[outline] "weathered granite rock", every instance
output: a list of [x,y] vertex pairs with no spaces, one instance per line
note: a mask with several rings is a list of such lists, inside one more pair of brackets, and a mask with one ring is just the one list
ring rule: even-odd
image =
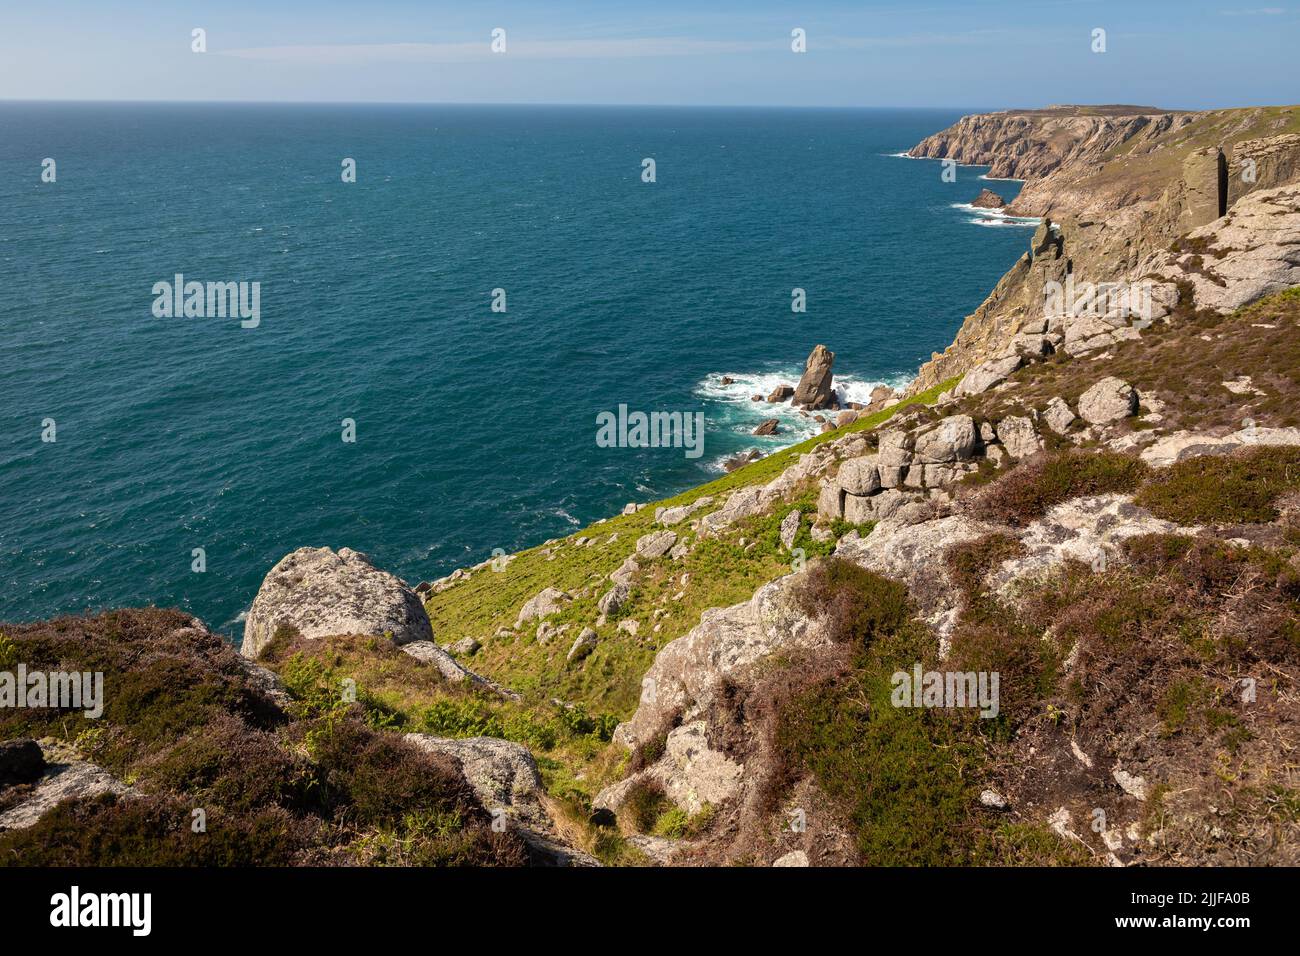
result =
[[1062,398],[1058,396],[1050,400],[1043,413],[1043,418],[1051,429],[1057,433],[1063,435],[1068,431],[1069,427],[1076,417],[1074,413]]
[[959,590],[951,580],[946,569],[945,554],[951,546],[980,537],[993,529],[964,515],[955,515],[918,521],[912,519],[925,516],[925,505],[909,504],[899,508],[889,519],[880,522],[869,537],[852,539],[846,535],[837,546],[835,554],[871,570],[906,584],[930,625],[939,636],[941,652],[946,654],[948,637],[955,623]]
[[616,614],[627,601],[631,593],[631,586],[627,583],[617,583],[599,599],[597,607],[600,614],[608,616]]
[[979,193],[979,195],[969,204],[974,207],[981,208],[1000,209],[1006,205],[1005,200],[999,195],[986,188]]
[[46,762],[44,771],[34,783],[34,789],[18,802],[0,814],[0,831],[21,829],[32,826],[47,812],[63,801],[76,798],[89,798],[104,794],[131,795],[137,792],[107,771],[93,764],[78,760]]
[[536,762],[527,748],[514,742],[488,737],[452,739],[417,733],[404,734],[406,741],[426,752],[450,756],[459,763],[466,779],[487,810],[505,810],[507,814],[535,826],[550,826],[550,820],[541,803],[543,786]]
[[792,548],[800,526],[801,514],[797,509],[788,513],[779,526],[779,539],[783,547],[788,550]]
[[241,667],[253,685],[267,698],[282,710],[292,704],[293,699],[283,681],[278,674],[241,655],[238,659]]
[[653,560],[661,557],[669,551],[677,541],[677,533],[670,530],[663,530],[655,532],[651,532],[638,539],[635,548],[636,557],[643,560]]
[[[661,507],[656,510],[656,521],[666,527],[676,525],[692,515],[697,511],[710,506],[714,500],[712,495],[705,495],[688,504],[671,507]],[[757,456],[758,452],[753,452]]]
[[452,653],[461,656],[471,656],[481,649],[481,643],[473,637],[466,637],[450,644],[447,649]]
[[833,408],[837,402],[832,387],[832,370],[834,355],[824,345],[818,344],[807,359],[804,372],[793,394],[793,403],[811,409]]
[[840,488],[851,495],[869,495],[880,489],[881,485],[876,456],[864,456],[864,457],[846,460],[841,465],[838,473],[837,480]]
[[1024,552],[991,570],[987,578],[989,585],[1004,595],[1009,595],[1016,584],[1025,579],[1034,579],[1067,560],[1075,560],[1092,566],[1097,570],[1104,570],[1110,561],[1122,559],[1122,543],[1138,535],[1179,533],[1179,527],[1173,523],[1159,519],[1133,504],[1129,495],[1103,495],[1074,499],[1054,507],[1042,518],[1032,522],[1021,536]]
[[912,461],[924,464],[938,464],[970,460],[978,443],[978,435],[973,419],[967,415],[954,415],[943,419],[916,435]]
[[758,513],[765,503],[762,489],[750,486],[738,489],[731,494],[722,508],[700,519],[700,531],[702,535],[720,530],[735,522]]
[[719,680],[779,648],[813,647],[825,644],[827,639],[819,626],[800,611],[790,592],[797,575],[788,575],[760,587],[750,600],[729,607],[704,610],[699,624],[682,637],[668,643],[659,652],[643,680],[641,700],[633,716],[618,727],[613,738],[626,747],[633,748],[657,732],[671,713],[680,712],[688,716],[705,708],[718,688]]
[[364,555],[345,547],[336,552],[328,548],[300,548],[280,560],[266,577],[247,615],[241,653],[255,659],[281,624],[292,625],[307,640],[336,635],[390,636],[397,644],[432,638],[431,625],[419,597],[396,576],[375,568]]
[[819,516],[831,520],[844,518],[844,502],[845,494],[838,484],[838,480],[824,479],[819,486],[818,509]]
[[792,397],[795,393],[794,387],[787,385],[778,385],[766,398],[767,403],[776,403],[785,401]]
[[446,651],[431,641],[416,641],[407,643],[401,646],[402,651],[417,660],[431,665],[437,669],[444,679],[454,683],[468,682],[473,685],[497,694],[507,699],[516,700],[521,699],[518,694],[503,687],[494,682],[475,673],[462,665]]
[[967,373],[953,390],[953,397],[958,398],[982,393],[1005,379],[1023,365],[1023,358],[1018,353],[1003,357],[992,359],[973,368]]
[[764,421],[753,430],[752,434],[756,436],[769,436],[777,434],[779,429],[779,419],[772,418]]
[[575,640],[566,656],[566,661],[571,662],[583,659],[593,651],[598,644],[597,632],[592,627],[585,627]]
[[1195,255],[1160,251],[1134,269],[1136,275],[1152,273],[1171,281],[1190,282],[1196,307],[1227,313],[1269,294],[1300,285],[1300,186],[1290,185],[1256,191],[1242,197],[1231,207],[1230,215],[1191,231],[1185,245],[1213,250],[1213,254]]
[[563,605],[572,599],[569,594],[557,588],[547,587],[525,603],[518,614],[515,627],[519,627],[532,620],[539,620],[556,613],[562,609]]
[[1139,398],[1137,392],[1126,382],[1109,375],[1083,393],[1079,400],[1078,411],[1079,416],[1089,423],[1095,425],[1107,424],[1134,415],[1139,408]]
[[997,423],[997,436],[1005,449],[1014,458],[1025,458],[1043,449],[1043,442],[1030,419],[1024,416],[1010,416]]

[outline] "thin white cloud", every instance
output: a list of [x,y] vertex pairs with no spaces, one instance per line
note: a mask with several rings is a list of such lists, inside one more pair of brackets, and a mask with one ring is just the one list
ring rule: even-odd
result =
[[[572,59],[669,57],[715,55],[788,50],[790,38],[781,36],[770,40],[714,40],[684,37],[664,37],[540,40],[507,36],[507,56],[529,59]],[[216,54],[242,59],[320,65],[339,65],[375,62],[455,62],[494,57],[488,39],[478,42],[424,43],[330,44],[252,47],[211,51]],[[808,39],[809,51],[967,44],[984,42],[999,31],[977,31],[959,34],[924,34],[888,37],[841,37],[811,34]]]

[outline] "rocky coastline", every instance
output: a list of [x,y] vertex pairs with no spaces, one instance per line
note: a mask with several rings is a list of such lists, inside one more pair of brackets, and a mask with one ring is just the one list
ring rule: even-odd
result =
[[[831,349],[817,343],[799,380],[753,400],[823,416],[818,436],[762,458],[747,455],[717,481],[662,502],[637,502],[577,533],[411,586],[347,548],[299,548],[271,568],[251,608],[240,654],[178,611],[129,611],[1,628],[0,660],[112,670],[106,722],[69,730],[26,712],[0,718],[0,850],[38,861],[89,829],[80,857],[88,862],[244,863],[254,847],[272,846],[277,862],[525,865],[1300,864],[1300,818],[1274,810],[1300,792],[1288,743],[1300,725],[1300,362],[1293,343],[1300,312],[1300,107],[1191,113],[1108,105],[972,115],[920,142],[909,156],[990,165],[989,177],[1026,180],[1010,211],[1043,218],[1022,258],[901,395],[884,388],[862,407],[838,408]],[[997,726],[959,712],[925,713],[889,705],[889,675],[912,668],[1002,675]],[[174,815],[209,810],[225,842],[198,844],[176,833]],[[155,712],[151,700],[179,680],[188,688],[185,714]],[[1107,286],[1107,296],[1044,295],[1086,283]],[[140,838],[132,857],[117,832],[126,819]],[[1110,293],[1141,288],[1141,302]]]

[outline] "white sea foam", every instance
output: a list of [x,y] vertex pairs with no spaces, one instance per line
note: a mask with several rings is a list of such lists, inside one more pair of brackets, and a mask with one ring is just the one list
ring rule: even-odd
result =
[[1027,180],[1010,177],[992,177],[987,174],[981,174],[978,178],[982,180],[991,181],[1022,182]]
[[953,203],[950,208],[976,214],[978,218],[966,219],[968,223],[983,226],[1035,227],[1042,221],[1035,217],[1012,216],[1002,211],[1005,207],[993,209],[989,208],[977,207],[969,203]]
[[[699,398],[715,407],[706,411],[706,419],[716,422],[718,429],[749,440],[749,446],[768,454],[817,434],[822,424],[814,416],[833,419],[838,411],[832,410],[805,414],[788,401],[768,404],[765,398],[780,385],[796,386],[802,373],[802,367],[791,366],[756,372],[712,373],[698,383],[694,391]],[[850,402],[868,404],[872,390],[881,385],[900,388],[910,382],[912,375],[899,373],[887,380],[864,380],[851,375],[835,375],[833,386],[842,408]],[[755,436],[751,433],[761,422],[771,418],[778,419],[778,434],[771,436]],[[722,463],[738,452],[730,451],[709,463],[712,470],[722,470]],[[733,379],[730,384],[722,385],[724,376]],[[764,400],[752,401],[752,395],[762,395]]]

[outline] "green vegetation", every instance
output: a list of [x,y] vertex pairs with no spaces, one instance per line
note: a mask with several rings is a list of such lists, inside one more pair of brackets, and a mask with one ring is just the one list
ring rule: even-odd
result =
[[[0,713],[0,738],[49,737],[67,744],[137,788],[140,797],[70,799],[30,828],[0,834],[0,864],[49,865],[263,865],[371,863],[517,865],[526,861],[526,849],[516,834],[492,832],[489,816],[450,761],[424,753],[376,727],[392,725],[399,715],[376,704],[352,703],[309,682],[310,667],[287,667],[303,697],[286,716],[251,683],[234,650],[219,637],[192,629],[188,614],[144,608],[12,627],[6,647],[32,668],[104,672],[106,706],[102,717],[91,722],[78,711],[7,709]],[[205,827],[192,827],[196,807],[205,814]]]
[[766,786],[769,805],[776,807],[793,782],[808,772],[852,824],[862,862],[871,865],[1053,864],[1087,862],[1055,836],[1029,827],[1007,827],[977,803],[978,781],[987,776],[985,727],[968,712],[894,706],[892,675],[899,670],[909,674],[917,662],[927,669],[935,665],[935,645],[927,628],[912,617],[898,585],[836,558],[824,563],[817,585],[804,592],[806,599],[832,611],[832,629],[842,642],[821,663],[802,670],[807,680],[779,674],[763,692],[771,696],[776,719],[770,733],[775,763]]
[[1157,475],[1140,490],[1135,501],[1158,516],[1184,525],[1248,523],[1268,523],[1279,517],[1275,502],[1285,493],[1300,490],[1300,448],[1284,447],[1257,447],[1226,456],[1200,456],[1176,463]]

